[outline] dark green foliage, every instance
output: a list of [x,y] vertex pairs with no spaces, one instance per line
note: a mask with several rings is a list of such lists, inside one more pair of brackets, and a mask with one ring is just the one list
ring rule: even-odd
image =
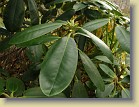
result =
[[20,28],[23,22],[24,16],[24,4],[23,0],[9,0],[9,2],[8,2],[4,12],[4,17],[3,18],[5,26],[6,27],[8,31],[13,32],[18,31]]
[[11,98],[15,97],[32,98],[131,98],[130,93],[131,88],[130,85],[130,19],[124,16],[117,6],[107,0],[10,0],[6,0],[5,4],[3,4],[1,9],[3,22],[0,26],[0,52],[2,52],[0,55],[0,97],[4,97]]

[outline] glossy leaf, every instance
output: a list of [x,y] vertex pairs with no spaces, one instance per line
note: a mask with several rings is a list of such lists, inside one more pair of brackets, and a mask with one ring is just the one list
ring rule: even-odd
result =
[[105,56],[97,56],[94,58],[101,61],[111,64],[113,63]]
[[68,87],[68,86],[72,80],[75,73],[76,68],[77,66],[78,54],[78,50],[77,50],[75,41],[71,38],[67,37],[63,37],[54,43],[53,45],[48,51],[41,66],[41,69],[39,78],[40,86],[44,94],[48,96],[53,96],[58,94],[61,93],[64,89]]
[[84,29],[82,29],[80,30],[84,33],[80,33],[81,35],[91,38],[94,43],[98,48],[99,46],[99,48],[103,53],[104,55],[108,57],[111,62],[113,62],[113,56],[111,51],[107,45],[100,39],[96,36],[88,31]]
[[75,13],[75,10],[74,9],[70,9],[70,10],[65,11],[63,14],[56,18],[56,20],[61,20],[66,21],[70,20]]
[[30,88],[24,92],[23,97],[24,98],[66,98],[64,94],[62,93],[59,94],[55,96],[51,97],[46,96],[42,91],[40,88],[41,87],[36,87],[34,88]]
[[108,18],[104,18],[102,19],[98,19],[88,22],[83,25],[83,28],[89,31],[93,31],[99,28],[104,26],[105,25],[109,22],[109,19]]
[[117,26],[115,30],[116,30],[116,36],[123,50],[124,50],[129,53],[130,53],[130,32],[126,31],[127,30],[120,26]]
[[19,79],[15,78],[16,77],[12,77],[8,79],[7,78],[6,85],[6,89],[10,92],[14,93],[15,96],[19,96],[22,95],[22,94],[25,89],[24,83]]
[[28,1],[28,5],[30,13],[31,23],[33,25],[39,24],[39,16],[37,8],[37,4],[36,4],[35,0],[26,0]]
[[107,66],[103,64],[99,64],[100,68],[109,76],[112,78],[113,78],[117,77],[115,73]]
[[72,98],[88,98],[87,92],[84,86],[81,82],[82,81],[77,81],[76,83],[75,81],[72,91]]
[[62,24],[67,23],[63,21],[56,21],[52,23],[47,23],[39,25],[34,26],[27,29],[21,32],[15,34],[11,40],[10,39],[10,44],[19,44],[17,45],[21,44],[22,45],[23,43],[27,43],[26,44],[35,40],[36,41],[38,41],[34,39],[41,38],[40,42],[41,41],[43,40],[42,37],[43,39],[42,35],[46,34],[62,26]]
[[112,84],[105,85],[105,90],[103,92],[98,89],[97,88],[96,95],[97,97],[102,98],[108,97],[111,93],[114,88],[114,83],[110,83]]
[[7,30],[12,32],[17,31],[19,30],[23,22],[24,16],[24,6],[25,8],[23,0],[9,0],[9,2],[8,2],[4,12],[4,17],[3,18],[4,20],[3,21],[5,25],[5,26],[7,29]]
[[108,10],[112,10],[112,7],[105,2],[103,1],[98,0],[98,1],[95,2],[100,8]]
[[37,38],[33,39],[30,41],[29,41],[19,44],[16,45],[20,47],[24,47],[31,46],[38,45],[49,42],[54,41],[59,39],[61,37],[55,36],[54,36],[47,34],[48,35],[43,35]]
[[96,66],[95,65],[86,54],[80,51],[79,52],[84,68],[85,68],[85,70],[93,83],[94,83],[94,85],[102,91],[104,91],[105,88],[103,80]]
[[130,98],[130,91],[129,90],[124,88],[121,93],[122,93],[122,98]]

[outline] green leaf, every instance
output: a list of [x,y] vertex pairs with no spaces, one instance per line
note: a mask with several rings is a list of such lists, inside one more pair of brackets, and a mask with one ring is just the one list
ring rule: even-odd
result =
[[109,84],[105,85],[105,90],[103,92],[98,89],[97,88],[96,95],[97,97],[102,98],[108,97],[111,93],[114,88],[114,83]]
[[76,70],[78,57],[78,51],[76,47],[76,43],[75,43],[74,39],[68,37],[64,37],[55,42],[52,46],[48,51],[41,66],[40,77],[39,75],[40,86],[44,94],[48,96],[53,96],[58,94],[61,93],[64,89],[68,87],[68,86],[72,80]]
[[97,56],[94,58],[104,62],[111,64],[113,63],[105,56]]
[[[62,26],[63,23],[64,25],[65,21],[56,21],[52,23],[47,23],[39,25],[34,26],[27,29],[21,32],[15,34],[11,40],[10,39],[10,44],[22,44],[23,46],[23,43],[27,43],[26,44],[30,42],[34,41],[34,39],[41,38],[40,42],[41,41],[43,37],[42,38],[41,36],[50,32]],[[37,41],[36,39],[35,41]]]
[[41,60],[43,53],[43,49],[42,45],[35,45],[37,46],[33,46],[29,47],[29,49],[33,55],[34,61],[35,62],[39,62]]
[[40,71],[40,64],[32,63],[34,64],[32,64],[28,67],[27,71],[24,72],[21,77],[23,81],[28,82],[33,81],[37,79],[38,79],[38,78]]
[[0,95],[4,92],[5,80],[1,78],[0,79]]
[[99,6],[101,9],[112,10],[112,7],[105,2],[103,1],[98,0],[100,1],[97,1],[95,2],[97,6]]
[[3,19],[3,23],[4,21],[5,26],[7,29],[7,30],[12,32],[17,31],[19,30],[23,22],[24,16],[24,6],[25,8],[23,0],[9,0],[9,2],[8,2],[4,12]]
[[41,91],[40,87],[36,87],[34,88],[30,88],[26,90],[23,94],[23,98],[46,98],[44,97],[49,98]]
[[97,19],[102,18],[102,16],[101,12],[97,11],[99,10],[86,9],[84,12],[85,15],[88,19],[93,20]]
[[96,66],[95,65],[86,54],[80,51],[79,52],[84,68],[85,68],[85,70],[93,83],[94,83],[95,86],[101,90],[104,91],[105,88],[103,80]]
[[77,0],[55,0],[54,2],[55,4],[59,3],[68,2],[72,2]]
[[112,78],[113,78],[117,77],[115,73],[107,66],[103,64],[99,64],[100,68],[109,76]]
[[130,98],[130,91],[128,89],[124,88],[121,93],[122,93],[122,98]]
[[15,78],[16,77],[12,77],[8,79],[7,78],[6,85],[6,89],[10,92],[14,93],[15,96],[19,96],[22,95],[22,94],[25,89],[24,83],[19,79]]
[[73,9],[71,9],[64,12],[64,13],[56,18],[56,20],[61,20],[66,21],[70,20],[75,13],[75,10]]
[[76,3],[73,7],[74,10],[77,11],[84,9],[84,8],[88,6],[80,2],[78,3]]
[[99,28],[104,26],[105,25],[109,22],[109,19],[108,18],[104,18],[102,19],[98,19],[88,22],[83,25],[83,28],[89,31],[93,31]]
[[86,90],[84,86],[81,82],[82,81],[76,81],[74,84],[72,92],[72,98],[88,98],[88,95]]
[[42,91],[40,88],[41,87],[36,87],[34,88],[30,88],[24,92],[23,97],[24,98],[66,98],[64,94],[62,93],[59,94],[55,96],[51,97],[46,96]]
[[79,49],[83,51],[84,49],[87,38],[85,36],[79,35],[78,46]]
[[87,87],[93,90],[96,90],[96,85],[95,87],[92,81],[86,81],[85,83]]
[[27,0],[28,2],[28,6],[29,8],[31,21],[32,25],[40,24],[39,23],[39,16],[37,8],[37,5],[35,1],[33,0]]
[[112,3],[112,2],[108,0],[104,0],[112,9],[117,10],[118,10],[119,6],[114,3]]
[[88,31],[82,28],[81,27],[81,31],[84,33],[80,33],[81,35],[91,38],[93,42],[94,42],[96,46],[98,46],[101,51],[102,51],[104,55],[108,57],[111,62],[113,62],[113,56],[111,51],[107,45],[100,39],[96,36]]
[[116,30],[115,28],[116,32],[116,35],[119,42],[123,50],[124,50],[129,53],[130,53],[130,32],[129,32],[124,28],[120,26],[116,26]]
[[8,37],[4,39],[5,40],[0,41],[0,52],[2,52],[11,46],[9,43],[9,42],[11,38],[12,37]]
[[[73,10],[76,11],[73,9],[73,5],[76,3],[74,2],[69,2],[65,3],[64,5],[64,2],[62,8],[60,8],[64,11],[67,11],[70,10],[68,11]],[[58,4],[57,3],[57,5],[58,5]]]
[[26,47],[36,45],[38,45],[49,42],[59,39],[61,37],[55,36],[53,36],[49,34],[45,35],[44,35],[37,38],[33,39],[32,40],[28,42],[28,41],[17,45],[17,46],[22,47]]

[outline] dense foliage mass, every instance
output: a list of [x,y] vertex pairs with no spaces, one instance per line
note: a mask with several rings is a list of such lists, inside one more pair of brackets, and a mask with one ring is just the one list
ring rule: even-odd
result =
[[71,98],[131,98],[130,93],[130,19],[124,16],[118,6],[106,0],[0,0],[0,53],[0,97],[37,98]]

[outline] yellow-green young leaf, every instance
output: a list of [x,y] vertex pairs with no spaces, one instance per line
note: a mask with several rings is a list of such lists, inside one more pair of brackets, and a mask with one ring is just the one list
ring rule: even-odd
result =
[[124,88],[121,93],[122,93],[122,98],[130,98],[130,91],[128,89]]
[[117,26],[115,30],[116,30],[116,36],[123,50],[124,50],[129,53],[130,53],[130,32],[126,31],[126,29],[120,26]]
[[56,95],[60,93],[65,89],[66,89],[72,80],[76,70],[78,58],[78,51],[76,45],[76,44],[73,38],[68,37],[64,37],[56,41],[48,51],[41,65],[41,69],[39,77],[40,87],[41,88],[43,93],[48,96],[52,96]]
[[17,31],[19,30],[23,22],[24,16],[24,6],[25,8],[23,0],[9,0],[5,9],[3,16],[3,21],[5,25],[5,27],[6,27],[8,31],[12,32]]
[[112,78],[113,78],[117,77],[115,73],[107,66],[103,64],[99,64],[100,68],[109,76]]
[[98,19],[88,22],[83,25],[83,28],[89,31],[93,31],[99,28],[104,26],[105,25],[109,22],[109,19],[107,18],[103,18],[105,19]]
[[102,98],[108,97],[111,93],[114,88],[114,83],[110,83],[112,84],[105,85],[105,90],[103,92],[98,89],[97,88],[96,95],[97,97]]
[[84,86],[81,82],[82,81],[76,81],[74,84],[72,92],[72,98],[88,98],[88,95],[86,90]]
[[105,86],[102,78],[96,66],[95,65],[86,54],[80,51],[79,52],[84,68],[85,68],[85,70],[93,83],[94,83],[94,85],[102,91],[106,90],[105,89]]
[[113,57],[112,53],[110,49],[103,41],[93,34],[85,29],[81,28],[81,32],[83,33],[80,33],[81,35],[91,38],[94,43],[98,48],[99,46],[99,48],[103,53],[104,55],[108,57],[111,62],[113,62]]
[[30,88],[24,92],[23,97],[24,98],[66,98],[66,96],[62,93],[59,94],[55,96],[51,97],[46,96],[42,91],[40,88],[41,87],[36,87],[34,88]]
[[16,33],[10,41],[9,43],[11,44],[15,44],[18,45],[26,43],[27,44],[29,42],[31,42],[35,40],[36,41],[38,41],[34,39],[36,39],[41,37],[41,36],[46,34],[60,27],[67,22],[63,21],[56,21],[52,23],[47,23],[39,25],[33,26],[29,28],[28,28],[25,30],[21,32]]
[[39,23],[39,16],[36,3],[35,0],[27,0],[28,2],[28,6],[29,8],[31,21],[32,25],[40,24]]

